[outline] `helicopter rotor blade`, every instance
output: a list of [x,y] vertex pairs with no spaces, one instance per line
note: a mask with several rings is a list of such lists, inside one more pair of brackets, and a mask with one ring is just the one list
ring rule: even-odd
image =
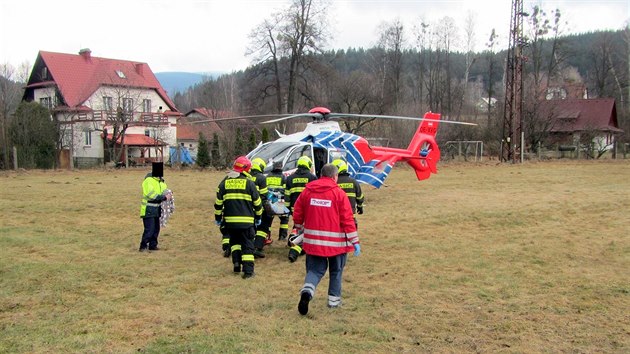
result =
[[454,124],[464,125],[477,126],[476,123],[463,122],[457,121],[441,120],[419,117],[396,116],[386,115],[373,115],[363,114],[341,113],[331,113],[327,115],[329,119],[354,118],[379,119],[398,119],[409,120],[424,121],[445,123]]
[[297,114],[287,115],[287,116],[261,122],[261,124],[274,123],[279,122],[285,120],[296,118],[307,117],[316,119],[320,119],[323,118],[323,115],[318,113],[299,113],[301,114]]
[[[182,122],[185,124],[196,124],[214,122],[228,121],[232,120],[249,119],[266,118],[283,116],[287,116],[287,114],[267,114],[263,115],[256,115],[244,116],[234,117],[220,118],[212,119],[198,120]],[[280,118],[283,119],[287,119],[285,118]]]

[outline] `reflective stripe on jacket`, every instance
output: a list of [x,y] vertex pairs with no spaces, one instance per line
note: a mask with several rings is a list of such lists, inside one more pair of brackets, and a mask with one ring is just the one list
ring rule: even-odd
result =
[[294,205],[300,194],[304,189],[307,183],[312,181],[317,180],[317,177],[313,174],[306,168],[302,167],[298,167],[298,169],[292,174],[286,178],[285,197],[285,206],[292,211],[294,207]]

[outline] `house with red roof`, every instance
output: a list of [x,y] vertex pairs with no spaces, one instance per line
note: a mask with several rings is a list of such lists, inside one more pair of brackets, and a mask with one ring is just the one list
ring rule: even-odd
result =
[[71,54],[40,51],[35,62],[22,100],[38,102],[49,108],[60,129],[60,149],[67,160],[60,161],[62,166],[94,166],[109,162],[126,164],[156,161],[168,161],[169,145],[176,146],[177,130],[177,118],[182,116],[159,82],[147,63],[98,57],[92,56],[90,49],[83,49],[77,54]]
[[556,99],[541,101],[538,114],[551,122],[549,132],[551,136],[557,143],[576,146],[581,145],[595,146],[597,150],[606,150],[612,147],[616,136],[624,132],[619,127],[615,100],[611,98],[598,98],[594,99]]
[[188,149],[193,157],[197,155],[199,134],[203,134],[206,140],[211,141],[214,135],[223,136],[223,130],[217,123],[213,121],[217,117],[211,110],[204,108],[198,108],[192,110],[184,115],[179,121],[177,133],[177,142],[180,146]]

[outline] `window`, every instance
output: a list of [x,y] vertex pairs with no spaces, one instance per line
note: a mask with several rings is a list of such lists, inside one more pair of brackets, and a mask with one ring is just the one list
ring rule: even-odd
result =
[[46,80],[48,77],[48,72],[47,67],[43,67],[41,70],[41,78],[42,80]]
[[116,70],[116,74],[122,79],[126,79],[126,78],[125,74],[121,71],[120,70]]
[[151,100],[149,99],[144,99],[143,102],[143,112],[146,113],[151,112]]
[[112,111],[113,109],[113,101],[112,97],[104,96],[103,99],[103,109],[107,111]]
[[150,131],[149,129],[145,129],[144,134],[145,136],[149,137],[150,135]]
[[85,130],[84,133],[84,145],[87,146],[91,146],[92,144],[92,131],[90,130]]
[[133,111],[133,99],[129,98],[124,98],[122,99],[123,107],[123,111],[126,113],[132,113]]
[[43,97],[41,98],[40,99],[40,105],[48,109],[52,109],[52,98],[50,97]]
[[311,152],[310,145],[303,145],[295,148],[289,155],[286,162],[285,161],[284,169],[290,169],[297,168],[297,160],[302,156],[307,156],[311,158],[312,161],[312,156]]

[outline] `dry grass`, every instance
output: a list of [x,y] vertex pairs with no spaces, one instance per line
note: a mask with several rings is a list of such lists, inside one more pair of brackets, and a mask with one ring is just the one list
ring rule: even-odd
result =
[[396,168],[383,189],[366,191],[366,213],[359,218],[363,255],[358,258],[350,257],[344,277],[344,307],[333,311],[326,308],[327,277],[320,285],[308,316],[299,316],[296,307],[304,273],[303,259],[292,265],[286,260],[287,249],[276,241],[256,266],[257,278],[245,281],[231,273],[230,262],[220,255],[220,235],[212,220],[213,193],[223,173],[166,170],[167,184],[175,191],[177,211],[160,237],[164,251],[140,254],[136,251],[142,229],[139,217],[140,183],[146,171],[137,170],[54,172],[9,172],[0,177],[0,352],[262,352],[382,352],[628,352],[630,348],[630,177],[630,163],[623,161],[531,163],[522,165],[442,164],[439,174],[424,182],[416,182],[410,169]]

